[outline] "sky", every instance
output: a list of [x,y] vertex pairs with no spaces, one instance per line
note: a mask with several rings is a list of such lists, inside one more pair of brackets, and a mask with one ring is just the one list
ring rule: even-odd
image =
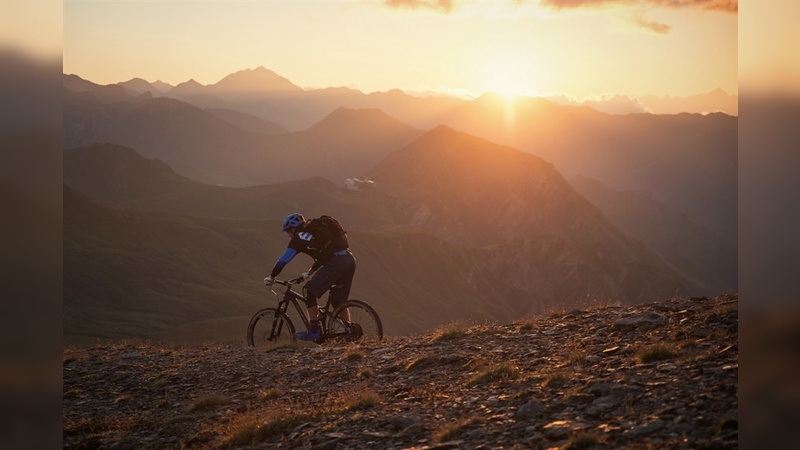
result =
[[157,1],[130,1],[66,0],[63,4],[63,71],[105,85],[139,77],[151,82],[158,80],[174,85],[193,79],[202,84],[213,84],[232,72],[264,66],[304,88],[347,86],[367,92],[384,91],[397,88],[411,93],[440,92],[475,96],[487,91],[527,95],[564,95],[580,98],[614,95],[693,95],[721,88],[729,93],[737,93],[737,0],[549,0],[523,1],[394,0],[354,1]]

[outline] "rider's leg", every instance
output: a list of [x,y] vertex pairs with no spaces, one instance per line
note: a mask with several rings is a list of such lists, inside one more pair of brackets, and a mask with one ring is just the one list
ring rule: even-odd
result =
[[308,340],[309,336],[313,340],[319,339],[321,332],[318,317],[318,313],[319,309],[318,304],[317,297],[306,288],[304,286],[303,291],[304,298],[307,308],[309,323],[308,334],[301,332],[295,334],[302,339]]
[[[355,270],[355,259],[348,251],[347,253],[335,256],[316,271],[312,277],[304,286],[303,291],[309,313],[309,319],[311,320],[318,315],[318,307],[317,299],[330,289],[329,300],[334,308],[339,305],[343,304],[348,298],[353,277]],[[341,286],[339,289],[331,289],[334,284]],[[350,320],[348,311],[347,317],[342,319]]]
[[[340,256],[338,262],[343,270],[341,276],[337,278],[335,286],[331,287],[329,294],[329,301],[335,308],[344,303],[348,300],[351,289],[356,267],[356,262],[354,257],[349,254]],[[351,321],[351,317],[349,309],[344,309],[344,315],[339,318],[349,323]]]
[[[333,305],[334,309],[345,302],[346,302],[347,296],[342,295],[341,291],[346,290],[346,289],[339,285],[335,285],[330,289],[329,294],[329,302]],[[351,317],[349,309],[345,309],[339,316],[338,318],[344,321],[349,324],[351,321]],[[345,300],[341,300],[342,297]]]

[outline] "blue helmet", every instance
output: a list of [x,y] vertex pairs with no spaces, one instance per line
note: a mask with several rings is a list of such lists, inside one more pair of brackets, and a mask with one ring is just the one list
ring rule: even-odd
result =
[[300,228],[305,225],[305,219],[301,214],[297,213],[293,213],[286,217],[283,223],[282,230],[284,233],[290,229]]

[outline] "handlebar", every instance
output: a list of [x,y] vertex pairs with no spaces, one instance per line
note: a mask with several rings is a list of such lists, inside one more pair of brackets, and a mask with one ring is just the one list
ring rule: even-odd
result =
[[291,288],[291,286],[302,283],[304,281],[302,275],[292,279],[286,280],[282,280],[274,279],[272,284],[267,286],[268,288],[273,294],[278,295],[278,293],[273,288],[274,284],[280,285],[286,287],[287,290]]
[[275,284],[286,287],[282,292],[286,293],[291,290],[291,286],[301,283],[305,281],[302,275],[288,280],[283,280],[273,279],[271,284],[269,284],[266,286],[273,295],[279,296],[279,292],[274,289]]
[[285,286],[290,287],[293,285],[302,283],[303,282],[303,278],[302,276],[297,277],[289,280],[285,280],[287,281],[275,279],[273,284],[277,284]]

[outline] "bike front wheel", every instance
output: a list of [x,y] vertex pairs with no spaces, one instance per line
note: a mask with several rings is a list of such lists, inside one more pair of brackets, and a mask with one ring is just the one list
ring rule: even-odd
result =
[[383,337],[383,329],[381,321],[378,315],[372,307],[365,302],[359,300],[351,299],[346,302],[335,309],[328,321],[328,334],[333,337],[350,341],[380,341]]
[[287,315],[276,308],[266,308],[257,312],[251,319],[247,329],[247,337],[248,345],[252,347],[275,346],[293,343],[295,340],[295,327]]

